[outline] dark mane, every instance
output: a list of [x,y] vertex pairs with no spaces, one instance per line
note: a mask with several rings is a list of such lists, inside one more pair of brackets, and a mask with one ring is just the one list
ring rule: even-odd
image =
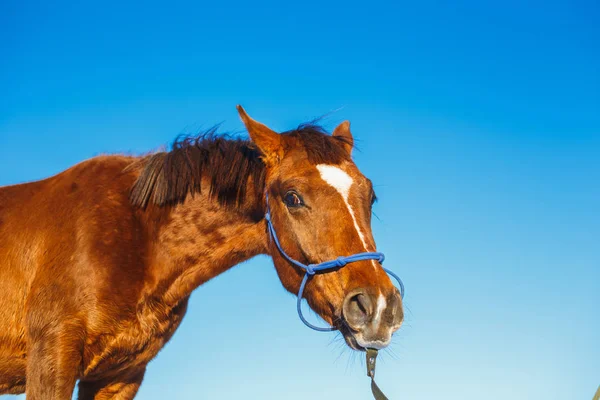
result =
[[[197,136],[174,141],[171,151],[153,154],[142,159],[142,172],[131,189],[130,200],[136,206],[144,208],[150,203],[160,206],[182,203],[188,194],[201,193],[204,189],[201,184],[202,176],[210,180],[209,195],[216,198],[221,204],[229,206],[238,206],[245,201],[248,184],[252,183],[256,194],[260,199],[264,190],[266,170],[259,149],[250,141],[225,135],[219,135],[215,127]],[[303,146],[311,163],[318,164],[323,163],[338,164],[350,157],[344,148],[344,138],[331,136],[320,126],[310,123],[301,125],[295,130],[282,133],[285,150],[299,145]]]

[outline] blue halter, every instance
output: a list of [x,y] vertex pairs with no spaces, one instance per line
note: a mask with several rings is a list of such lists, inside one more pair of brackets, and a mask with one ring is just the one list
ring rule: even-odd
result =
[[[318,327],[308,322],[302,314],[301,303],[303,293],[307,282],[309,278],[317,273],[337,268],[343,267],[347,264],[359,261],[370,260],[377,260],[381,265],[385,258],[383,253],[377,252],[367,252],[359,253],[348,256],[341,256],[333,260],[327,261],[317,264],[312,264],[306,265],[290,257],[283,249],[280,244],[271,220],[270,208],[268,202],[268,193],[266,196],[266,206],[267,210],[265,216],[268,226],[270,234],[276,246],[283,257],[292,264],[304,270],[305,274],[302,280],[297,297],[297,311],[300,318],[305,325],[315,330],[324,332],[337,330],[333,327]],[[385,272],[395,278],[399,284],[401,296],[404,299],[404,286],[399,276],[387,269],[383,268]]]

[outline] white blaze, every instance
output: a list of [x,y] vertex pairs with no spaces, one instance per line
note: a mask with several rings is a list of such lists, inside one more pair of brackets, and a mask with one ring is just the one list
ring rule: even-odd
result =
[[[359,237],[366,251],[369,251],[367,245],[364,235],[359,226],[352,208],[348,201],[349,197],[350,189],[354,181],[346,172],[339,168],[331,165],[319,164],[316,167],[320,173],[322,179],[327,183],[338,191],[342,197],[348,209]],[[383,312],[386,307],[386,301],[384,296],[380,293],[377,300],[377,304],[373,321],[374,324],[379,324]],[[387,346],[390,342],[372,342],[366,343],[359,334],[356,338],[359,345],[363,347],[370,347],[380,349]],[[371,260],[373,267],[377,268],[374,260]]]
[[[348,201],[349,197],[350,189],[353,183],[353,179],[344,171],[338,167],[325,164],[318,164],[316,167],[320,173],[322,179],[327,183],[338,191],[342,197],[347,207],[350,214],[359,237],[366,251],[368,251],[366,240],[364,235],[359,226],[352,208]],[[370,260],[375,268],[376,268],[374,260]]]
[[376,311],[375,315],[373,319],[373,324],[378,325],[383,311],[386,307],[386,301],[384,296],[380,293],[378,297],[378,299]]

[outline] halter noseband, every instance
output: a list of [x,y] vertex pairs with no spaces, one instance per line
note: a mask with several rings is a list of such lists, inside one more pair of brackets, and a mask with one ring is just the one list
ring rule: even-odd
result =
[[[377,252],[366,252],[358,253],[348,256],[340,256],[333,260],[322,262],[322,263],[306,265],[290,257],[282,248],[272,223],[271,218],[268,193],[266,196],[266,211],[265,218],[267,222],[270,235],[279,251],[282,256],[289,262],[305,271],[297,297],[297,311],[300,318],[305,325],[312,329],[325,332],[337,330],[333,327],[320,327],[313,325],[306,320],[302,313],[301,304],[302,296],[309,277],[321,272],[343,267],[349,263],[367,260],[375,260],[382,264],[385,258],[383,253]],[[394,273],[388,269],[382,267],[384,271],[396,279],[399,285],[401,297],[404,298],[404,286],[400,278]]]

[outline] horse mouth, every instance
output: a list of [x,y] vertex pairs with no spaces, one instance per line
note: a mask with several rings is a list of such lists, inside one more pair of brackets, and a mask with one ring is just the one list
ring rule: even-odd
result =
[[359,351],[366,351],[366,349],[360,345],[356,339],[353,335],[344,335],[344,338],[348,346],[354,350]]
[[338,328],[344,339],[347,345],[352,349],[356,351],[367,351],[364,347],[359,344],[357,339],[355,336],[356,332],[355,332],[344,323]]
[[343,325],[338,328],[344,339],[347,345],[352,349],[356,351],[366,351],[367,348],[370,348],[380,350],[386,348],[390,344],[391,338],[386,339],[382,338],[374,338],[371,340],[367,340],[363,337],[362,333],[353,330],[345,324],[341,324]]

